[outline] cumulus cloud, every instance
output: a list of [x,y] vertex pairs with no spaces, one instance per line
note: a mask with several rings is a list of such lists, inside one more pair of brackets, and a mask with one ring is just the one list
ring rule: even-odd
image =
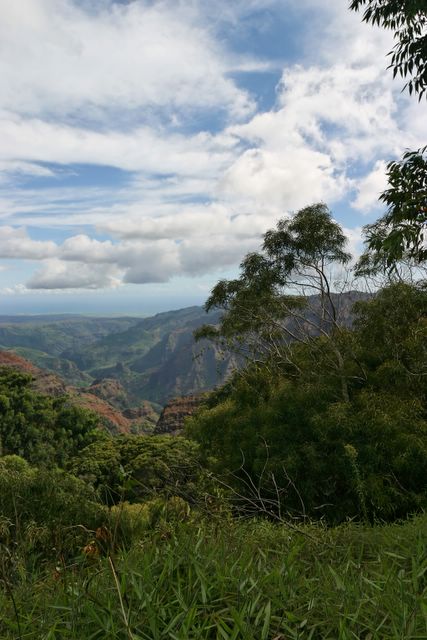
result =
[[256,237],[247,237],[243,239],[238,237],[225,235],[217,235],[213,237],[206,236],[202,239],[196,241],[193,239],[184,240],[180,248],[181,262],[181,267],[183,275],[200,276],[219,271],[235,266],[247,252],[256,250],[260,248],[261,239],[259,235]]
[[287,210],[301,207],[307,202],[307,198],[313,202],[323,200],[332,202],[340,198],[344,194],[346,187],[346,179],[344,174],[338,175],[329,156],[325,154],[301,145],[298,149],[296,146],[284,148],[280,151],[272,151],[266,146],[249,150],[240,156],[226,172],[221,182],[221,186],[225,193],[231,197],[239,196],[252,199],[262,204],[275,206]]
[[82,234],[80,234],[66,239],[58,250],[58,252],[62,260],[90,263],[97,263],[102,264],[111,260],[111,253],[114,248],[111,241],[99,241]]
[[[228,219],[225,214],[217,220],[214,234],[202,233],[193,225],[183,228],[177,241],[175,234],[166,228],[164,235],[174,237],[145,237],[123,238],[117,242],[97,240],[83,234],[70,237],[60,244],[39,242],[31,239],[24,229],[8,229],[8,244],[5,233],[0,255],[6,258],[20,257],[29,260],[40,260],[41,266],[23,287],[29,290],[94,289],[116,288],[123,283],[141,284],[166,282],[176,276],[203,276],[235,266],[244,254],[260,248],[262,233],[274,225],[274,219],[269,226],[267,220],[260,217],[242,214]],[[360,239],[360,230],[346,230],[354,249]],[[22,293],[22,287],[17,288],[8,288],[8,293]],[[206,225],[212,224],[213,218],[208,214],[205,221]],[[23,248],[18,255],[16,248],[17,239]]]
[[143,243],[122,243],[119,248],[118,253],[118,259],[122,264],[126,264],[128,267],[125,273],[124,282],[139,284],[167,282],[174,276],[181,275],[181,269],[179,255],[179,249],[176,242],[168,240],[160,240],[155,242]]
[[166,209],[167,213],[155,216],[132,214],[123,219],[112,219],[98,226],[99,230],[123,239],[132,239],[157,240],[163,238],[181,240],[188,238],[212,238],[217,236],[241,239],[245,238],[258,237],[266,230],[266,225],[274,222],[275,215],[270,215],[234,210],[228,205],[217,203],[206,205],[199,205],[195,204],[175,206],[171,206]]
[[29,260],[40,260],[55,255],[57,248],[56,243],[49,241],[39,241],[31,239],[27,232],[24,228],[15,228],[3,225],[0,229],[0,258],[24,259]]
[[0,0],[2,54],[0,64],[2,87],[0,102],[3,108],[26,114],[63,116],[82,113],[99,120],[105,112],[130,112],[143,106],[162,106],[171,111],[175,108],[223,108],[240,117],[253,108],[247,93],[239,89],[227,75],[232,67],[222,48],[201,22],[199,12],[188,3],[154,3],[141,1],[123,4],[107,2],[98,5],[98,11],[89,11],[71,0],[22,0],[18,3]]
[[367,175],[357,182],[357,194],[352,203],[352,206],[363,213],[368,213],[373,210],[383,207],[383,205],[379,200],[380,194],[385,190],[387,185],[386,168],[386,162],[380,160],[376,162],[372,171]]
[[[164,282],[176,276],[202,276],[237,265],[245,253],[258,248],[262,234],[280,217],[318,200],[354,211],[354,225],[345,220],[352,251],[360,253],[360,214],[376,210],[378,195],[385,186],[385,161],[400,154],[405,147],[418,147],[426,132],[425,115],[415,101],[399,95],[399,87],[385,70],[385,54],[392,46],[391,34],[359,24],[361,19],[335,0],[289,0],[289,8],[311,15],[301,39],[301,64],[284,66],[272,108],[255,114],[252,98],[232,80],[231,72],[266,69],[265,62],[229,52],[221,36],[220,25],[226,22],[239,29],[252,11],[284,11],[282,0],[220,0],[214,5],[204,0],[118,3],[110,1],[24,0],[17,4],[0,0],[3,21],[0,25],[2,89],[0,97],[0,176],[4,194],[0,202],[0,216],[8,226],[0,227],[0,257],[42,261],[27,285],[31,289],[111,288],[121,283]],[[116,167],[126,173],[127,185],[73,188],[51,185],[49,189],[13,189],[9,176],[51,178],[59,168],[71,172],[75,164]],[[47,229],[60,226],[69,236],[61,243],[32,239],[22,224]],[[207,132],[211,115],[219,116]]]
[[113,265],[107,268],[104,264],[100,265],[73,262],[68,264],[57,259],[52,259],[45,262],[40,270],[34,274],[26,285],[28,289],[91,289],[110,288],[119,286],[120,282],[120,271]]
[[[411,133],[400,127],[395,117],[396,103],[389,81],[384,77],[382,71],[374,66],[361,68],[348,67],[340,64],[329,68],[315,67],[303,68],[299,66],[287,69],[283,73],[276,109],[266,113],[258,114],[247,123],[230,128],[229,132],[251,147],[244,151],[226,171],[221,182],[224,192],[291,209],[303,206],[308,200],[315,201],[322,200],[333,203],[347,195],[354,185],[349,169],[372,162],[379,156],[396,156],[411,137]],[[365,194],[374,179],[379,180],[381,162],[376,167],[374,175],[364,184],[359,185]]]

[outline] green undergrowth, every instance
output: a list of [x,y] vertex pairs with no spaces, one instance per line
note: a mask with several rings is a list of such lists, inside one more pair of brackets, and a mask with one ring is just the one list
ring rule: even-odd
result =
[[427,638],[427,515],[422,515],[404,523],[370,527],[351,523],[328,529],[319,524],[292,527],[260,521],[234,521],[228,517],[198,522],[193,518],[185,522],[159,520],[152,530],[136,538],[129,549],[98,553],[90,547],[73,559],[41,562],[37,570],[25,571],[24,565],[12,567],[0,590],[0,637],[4,640],[52,640],[56,639],[93,640],[161,640],[221,639],[226,640],[365,639],[363,640]]

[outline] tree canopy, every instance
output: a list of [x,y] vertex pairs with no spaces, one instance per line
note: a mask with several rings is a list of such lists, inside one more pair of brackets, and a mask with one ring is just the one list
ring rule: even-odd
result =
[[295,369],[296,364],[289,345],[296,342],[312,347],[312,356],[315,361],[318,343],[314,338],[321,336],[326,340],[331,353],[329,370],[341,380],[343,397],[347,398],[345,374],[342,369],[343,359],[339,346],[339,334],[342,328],[339,300],[333,290],[333,284],[352,257],[346,250],[347,239],[339,224],[333,220],[328,208],[323,202],[302,208],[294,216],[280,219],[275,228],[265,232],[262,251],[248,254],[241,263],[241,273],[238,279],[220,281],[214,288],[205,305],[207,311],[213,308],[224,309],[219,327],[205,326],[196,332],[196,338],[205,337],[223,341],[228,349],[235,349],[251,362],[256,362],[272,368],[285,365]]
[[[333,267],[346,265],[352,256],[345,251],[347,239],[338,223],[334,221],[326,204],[318,203],[301,209],[293,216],[279,220],[275,229],[268,230],[264,235],[262,251],[247,254],[240,265],[241,269],[240,278],[233,280],[220,280],[213,289],[205,305],[207,311],[216,308],[225,310],[220,327],[216,334],[228,338],[238,337],[244,334],[248,340],[251,335],[257,334],[258,351],[264,340],[268,346],[268,338],[278,334],[280,339],[284,334],[293,339],[305,339],[306,331],[299,323],[294,332],[285,323],[291,317],[295,320],[302,320],[299,312],[309,301],[302,296],[319,295],[323,306],[319,323],[315,327],[319,332],[322,326],[332,325],[336,319],[336,311],[333,301],[330,278]],[[196,333],[197,337],[213,337],[212,328],[206,327]]]
[[189,422],[188,433],[199,441],[205,455],[214,459],[213,468],[230,488],[238,506],[248,512],[263,512],[271,518],[287,513],[298,516],[323,517],[334,523],[353,517],[385,520],[399,518],[427,505],[427,424],[425,415],[426,397],[427,294],[423,288],[406,284],[395,284],[387,287],[374,297],[356,304],[354,329],[341,332],[339,345],[347,382],[348,400],[342,398],[340,377],[331,373],[330,359],[335,354],[321,335],[313,340],[317,348],[313,359],[313,345],[295,343],[289,347],[297,375],[289,375],[284,366],[273,375],[264,367],[250,367],[238,374],[230,385]]
[[66,398],[52,398],[36,392],[31,388],[31,377],[10,369],[0,369],[0,455],[20,455],[32,464],[48,465],[55,463],[61,466],[81,448],[99,438],[98,417],[91,413],[68,403]]
[[387,168],[389,188],[381,194],[380,200],[387,205],[387,212],[378,221],[365,227],[365,231],[368,245],[373,252],[374,261],[378,264],[384,263],[386,268],[391,268],[397,261],[408,258],[419,264],[427,260],[426,226],[427,222],[427,146],[419,150],[406,152],[401,160],[390,162]]

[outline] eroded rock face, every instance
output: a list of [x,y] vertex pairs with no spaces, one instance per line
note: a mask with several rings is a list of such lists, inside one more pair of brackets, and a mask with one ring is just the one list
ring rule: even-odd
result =
[[144,401],[140,406],[123,410],[123,415],[128,418],[132,420],[142,420],[154,426],[158,423],[159,415],[154,409],[150,402]]
[[118,410],[106,401],[93,394],[72,390],[70,397],[73,403],[83,408],[91,411],[99,416],[102,422],[109,432],[113,434],[120,434],[118,433],[129,434],[132,430],[132,421],[128,419]]
[[96,379],[89,387],[88,392],[108,402],[117,408],[121,410],[127,407],[129,402],[126,391],[118,380],[110,378]]
[[92,394],[105,401],[120,411],[121,414],[135,425],[139,424],[154,427],[159,419],[159,414],[149,401],[143,401],[136,407],[131,406],[131,399],[122,384],[117,380],[113,378],[103,378],[94,381],[87,390],[87,393]]
[[180,397],[172,399],[165,406],[161,414],[154,431],[154,435],[162,435],[166,434],[173,435],[180,435],[183,431],[185,419],[196,411],[201,405],[205,397],[204,395],[189,395],[191,396]]

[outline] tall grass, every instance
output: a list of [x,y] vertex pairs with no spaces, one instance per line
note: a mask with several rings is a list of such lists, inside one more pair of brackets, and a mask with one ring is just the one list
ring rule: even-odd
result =
[[425,514],[403,524],[371,527],[349,524],[332,530],[308,524],[299,532],[265,522],[233,522],[228,520],[206,523],[187,522],[176,525],[160,524],[155,531],[135,542],[130,550],[116,553],[116,557],[82,556],[67,564],[47,565],[38,572],[16,574],[0,595],[0,639],[5,640],[108,640],[190,640],[194,639],[253,640],[339,639],[344,640],[425,639],[427,635],[427,518]]

